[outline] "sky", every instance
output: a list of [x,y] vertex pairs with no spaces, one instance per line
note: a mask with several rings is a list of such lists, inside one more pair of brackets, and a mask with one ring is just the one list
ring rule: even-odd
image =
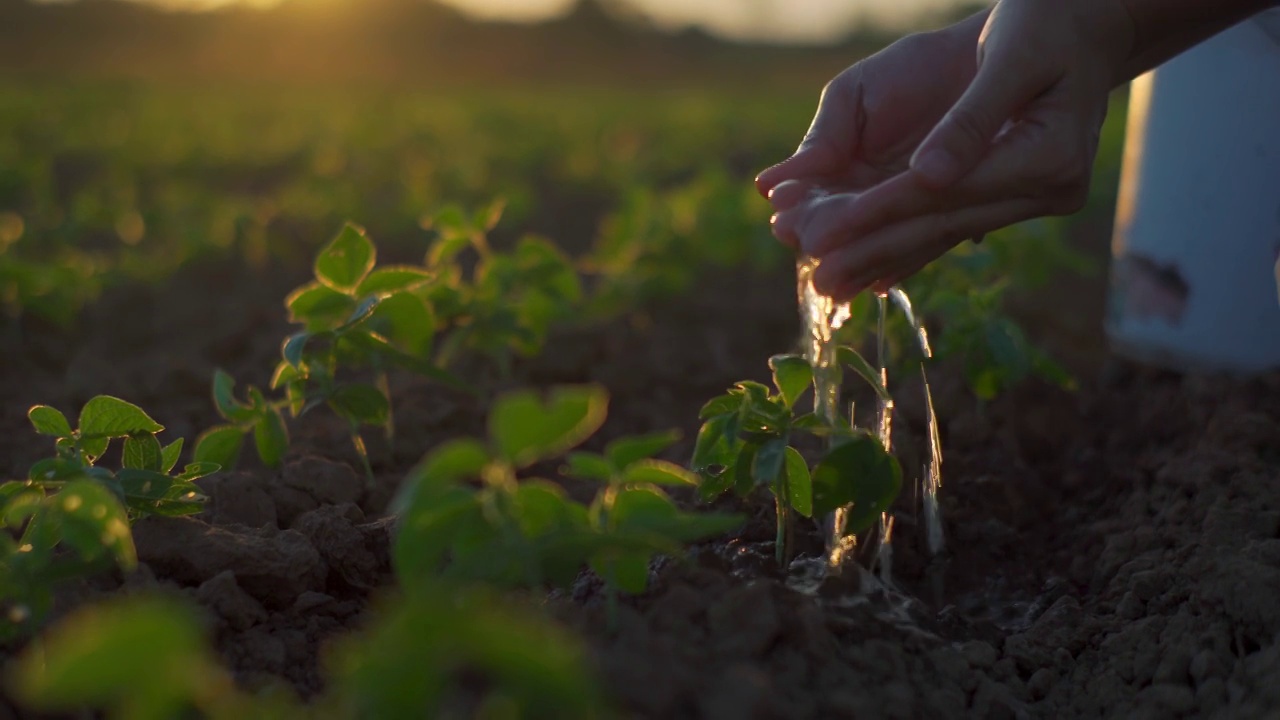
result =
[[[840,38],[861,19],[867,17],[891,23],[907,20],[922,11],[955,4],[957,0],[625,0],[664,27],[699,25],[714,33],[731,37],[789,42],[821,42]],[[535,20],[554,16],[572,5],[575,0],[438,0],[478,17],[526,20]],[[239,2],[245,4],[270,5],[280,0],[150,0],[155,3],[188,8],[213,7]],[[332,2],[336,0],[313,0],[317,2]]]

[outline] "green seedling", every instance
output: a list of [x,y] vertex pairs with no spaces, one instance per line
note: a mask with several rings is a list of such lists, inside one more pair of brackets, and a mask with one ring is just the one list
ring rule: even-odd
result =
[[[389,440],[394,434],[387,370],[394,366],[457,386],[458,382],[429,359],[436,331],[435,314],[425,298],[434,275],[423,268],[402,265],[376,268],[376,248],[361,229],[349,225],[319,253],[314,265],[315,280],[293,291],[284,301],[291,321],[304,327],[282,344],[282,359],[273,374],[269,389],[285,394],[282,400],[269,400],[260,389],[250,386],[245,402],[234,397],[234,380],[223,371],[216,372],[213,385],[214,404],[227,423],[207,430],[197,442],[197,456],[232,468],[238,459],[246,435],[253,434],[260,459],[271,468],[281,464],[290,439],[283,411],[296,418],[323,404],[347,421],[352,442],[371,480],[372,468],[360,428],[366,425],[384,428]],[[370,373],[370,382],[361,382],[348,376],[361,372]]]
[[[37,433],[55,438],[55,456],[34,463],[26,480],[0,484],[0,599],[9,615],[6,630],[16,632],[33,627],[51,606],[53,586],[62,579],[90,574],[114,566],[129,570],[137,563],[130,528],[131,520],[148,515],[186,515],[201,511],[204,497],[193,481],[220,469],[217,464],[196,461],[175,472],[183,444],[182,438],[163,446],[156,435],[165,429],[136,406],[112,396],[97,396],[83,406],[75,430],[60,411],[45,405],[31,407],[28,416]],[[121,440],[121,468],[113,471],[98,464],[115,440]]]
[[[548,239],[525,235],[508,253],[494,251],[486,236],[501,219],[504,204],[499,201],[469,217],[457,207],[446,208],[431,222],[438,235],[427,253],[426,266],[441,279],[429,288],[427,298],[436,311],[445,335],[435,360],[443,367],[455,362],[460,355],[478,354],[496,363],[503,377],[509,377],[513,355],[534,356],[542,349],[552,324],[571,318],[578,309],[583,296],[581,281],[572,261]],[[478,259],[469,278],[459,261],[463,251],[470,249]]]
[[[699,414],[702,422],[691,465],[701,476],[700,495],[707,501],[732,490],[742,498],[763,487],[774,496],[777,522],[776,557],[781,565],[789,560],[795,514],[809,518],[847,508],[847,530],[856,534],[869,528],[892,503],[901,488],[901,468],[876,435],[853,427],[851,421],[837,412],[832,420],[818,413],[798,413],[795,408],[797,401],[815,385],[816,370],[803,357],[781,354],[770,359],[774,388],[753,381],[738,382],[732,389],[706,403]],[[839,387],[841,367],[851,368],[881,393],[886,394],[877,374],[853,348],[841,347],[838,354],[839,364],[827,369],[834,387]],[[812,466],[793,441],[807,435],[821,439],[828,448]]]
[[281,463],[289,445],[289,433],[281,408],[281,403],[269,400],[259,388],[250,386],[244,401],[235,398],[235,380],[224,371],[218,370],[215,374],[212,394],[216,409],[227,423],[209,428],[197,438],[194,451],[197,460],[216,463],[225,468],[234,468],[239,461],[246,435],[252,434],[259,457],[267,467],[277,467]]
[[596,571],[608,585],[612,608],[616,591],[639,593],[647,587],[650,561],[655,554],[681,556],[683,544],[732,530],[743,522],[741,517],[716,514],[691,514],[680,511],[661,486],[694,486],[697,477],[676,465],[651,458],[673,441],[670,434],[614,441],[601,456],[577,452],[567,457],[567,474],[603,481],[604,485],[589,506],[573,500],[556,484],[543,479],[518,477],[518,473],[536,464],[560,457],[592,435],[606,417],[607,395],[596,386],[555,388],[544,400],[532,392],[517,392],[498,398],[490,415],[488,443],[470,439],[455,440],[438,447],[410,474],[395,504],[400,520],[392,557],[402,580],[437,577],[487,582],[504,586],[567,586],[586,564]]
[[369,627],[337,640],[325,663],[330,676],[326,692],[306,705],[280,685],[250,694],[237,687],[230,673],[218,664],[193,609],[171,598],[143,596],[122,597],[76,610],[15,659],[5,677],[8,693],[32,710],[75,714],[100,709],[109,720],[162,720],[178,717],[200,717],[218,720],[253,718],[355,720],[359,718],[458,717],[569,718],[576,720],[603,717],[605,708],[579,641],[528,608],[483,589],[433,584],[429,592],[380,598]]

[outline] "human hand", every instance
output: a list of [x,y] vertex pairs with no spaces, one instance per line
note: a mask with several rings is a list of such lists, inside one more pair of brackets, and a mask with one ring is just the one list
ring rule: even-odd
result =
[[913,151],[968,87],[976,72],[975,49],[986,16],[983,12],[944,30],[908,36],[845,70],[824,88],[816,115],[797,151],[788,159],[761,172],[756,181],[760,193],[768,198],[778,186],[788,182],[831,189],[862,190],[906,170]]
[[813,278],[818,290],[843,301],[872,286],[882,290],[919,270],[959,242],[1032,217],[1069,214],[1084,206],[1109,93],[1132,48],[1132,23],[1122,7],[1104,0],[1065,3],[1054,0],[1000,0],[987,20],[976,47],[978,70],[966,89],[914,152],[909,168],[862,192],[826,191],[821,182],[795,182],[773,189],[774,230],[781,240],[822,261]]

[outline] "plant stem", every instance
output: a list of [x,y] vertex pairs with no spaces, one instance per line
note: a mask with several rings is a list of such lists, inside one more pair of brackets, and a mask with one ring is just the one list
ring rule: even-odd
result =
[[358,429],[358,425],[352,423],[350,431],[353,444],[362,462],[369,488],[373,486],[375,479],[367,449]]

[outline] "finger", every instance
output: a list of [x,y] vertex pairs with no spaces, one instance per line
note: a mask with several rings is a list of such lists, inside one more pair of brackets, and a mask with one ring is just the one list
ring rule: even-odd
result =
[[861,85],[858,66],[854,66],[828,84],[823,90],[816,113],[797,151],[789,158],[761,172],[756,179],[757,190],[765,197],[779,184],[787,180],[811,178],[828,178],[841,175],[852,158],[859,130],[857,109],[860,103]]
[[897,224],[853,242],[823,258],[814,275],[814,286],[822,293],[860,291],[878,282],[931,262],[967,237],[994,230],[1043,214],[1045,204],[1039,199],[1019,198],[947,213],[937,213],[916,218]]
[[[797,238],[804,252],[815,257],[822,258],[856,238],[872,235],[890,226],[928,215],[984,206],[1004,200],[1043,197],[1058,188],[1055,182],[1045,182],[1043,167],[1051,164],[1045,160],[1069,143],[1054,140],[1044,123],[1025,122],[1016,126],[1006,133],[974,170],[952,188],[942,191],[923,185],[913,173],[902,173],[858,195],[841,194],[838,201],[813,207],[814,216],[796,224],[799,229]],[[1053,127],[1069,127],[1065,119],[1053,119]]]
[[1040,65],[1021,55],[1005,51],[988,53],[982,60],[977,74],[962,96],[918,147],[911,160],[911,172],[928,186],[939,189],[951,186],[972,170],[983,159],[1001,128],[1038,96],[1053,86],[1060,79],[1047,64]]
[[839,157],[825,144],[816,144],[801,148],[794,156],[763,171],[756,179],[756,186],[761,195],[767,197],[779,185],[785,182],[809,178],[818,178],[827,177],[838,173],[842,164]]
[[769,192],[768,197],[775,211],[785,211],[793,208],[803,201],[812,197],[817,193],[823,192],[814,182],[803,180],[788,180],[779,184]]
[[[816,233],[824,235],[840,227],[841,219],[846,212],[843,208],[851,204],[857,195],[851,192],[830,193],[820,188],[811,191],[799,202],[774,214],[771,220],[772,229],[776,238],[788,246],[799,250],[805,254],[811,254],[806,248],[808,244],[807,238],[813,237]],[[778,187],[785,194],[791,194],[791,188]],[[820,226],[815,231],[815,223]]]

